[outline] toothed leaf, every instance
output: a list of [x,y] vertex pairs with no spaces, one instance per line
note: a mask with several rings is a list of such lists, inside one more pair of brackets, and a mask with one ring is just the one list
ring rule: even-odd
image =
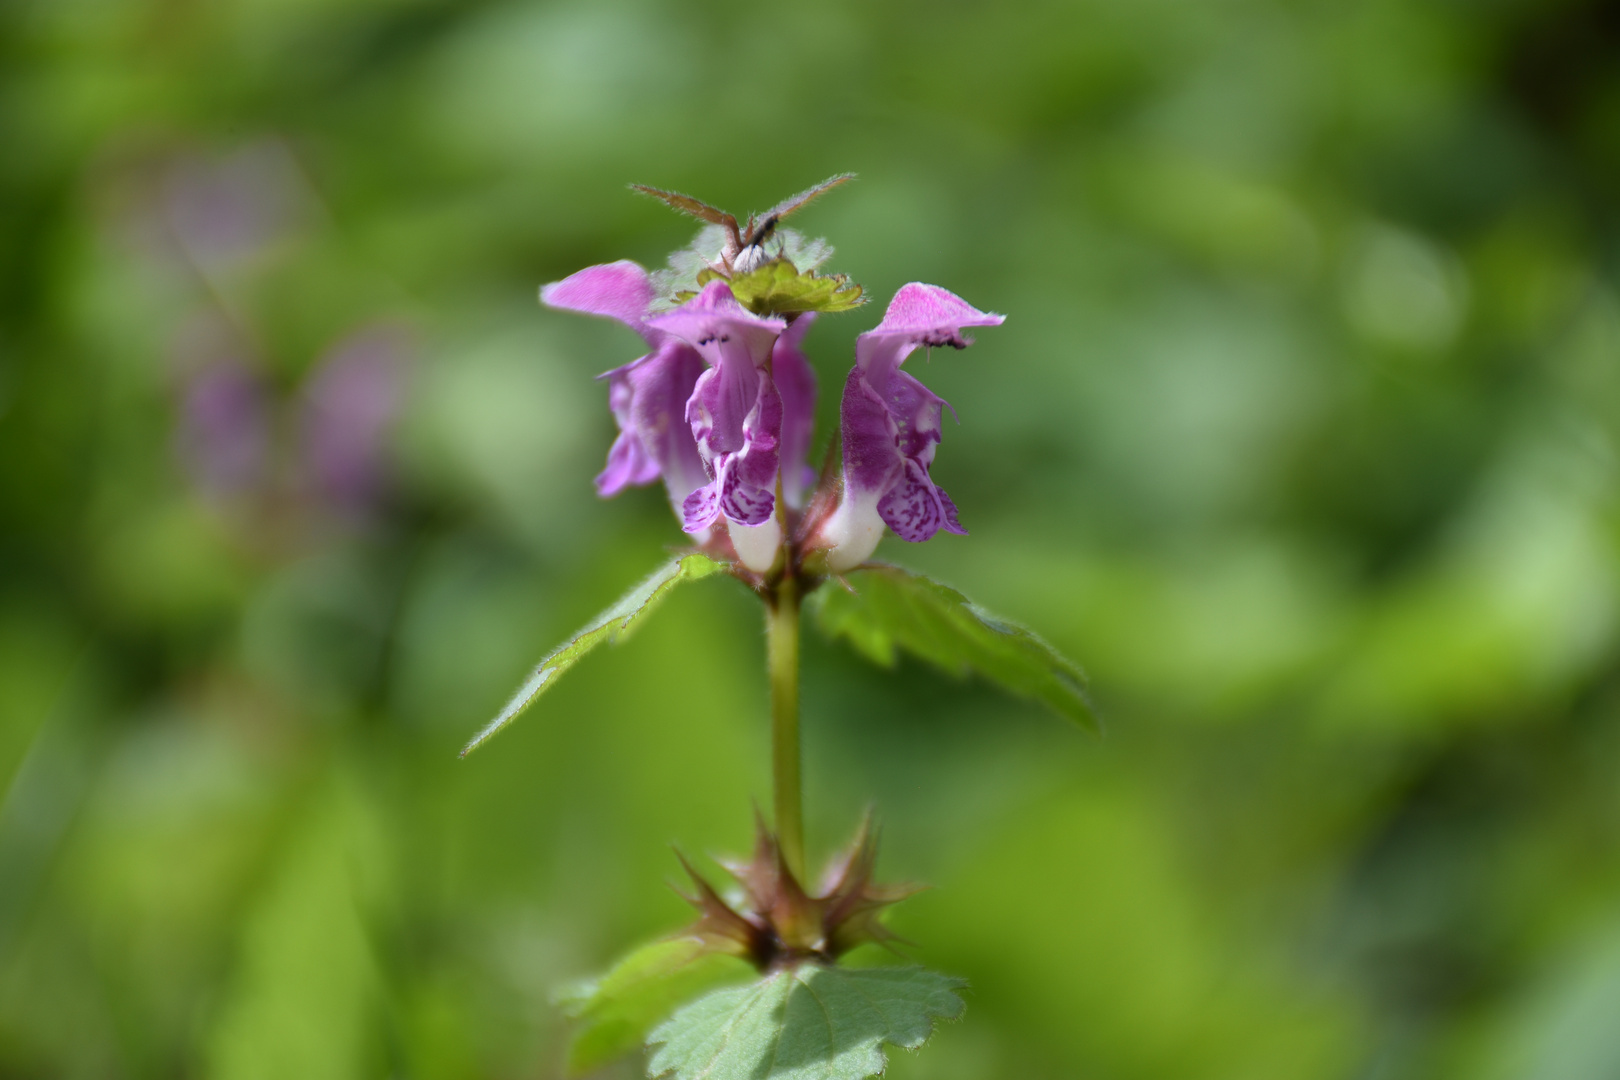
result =
[[615,641],[630,630],[634,623],[649,611],[666,592],[682,582],[696,580],[722,570],[723,566],[700,554],[690,554],[672,561],[651,575],[609,608],[599,614],[543,659],[496,717],[475,736],[460,753],[464,756],[485,742],[519,715],[562,674],[598,645]]
[[778,228],[771,243],[781,247],[780,256],[805,273],[816,271],[829,260],[834,253],[832,245],[824,238],[808,237],[794,229]]
[[812,600],[820,627],[831,637],[845,639],[861,654],[882,666],[893,666],[899,648],[958,677],[976,673],[1016,695],[1041,702],[1068,719],[1094,731],[1099,727],[1085,692],[1085,678],[1081,669],[1028,629],[988,613],[955,590],[925,576],[894,566],[865,566],[844,575],[853,592],[831,583],[819,589]]
[[697,281],[700,286],[718,278],[726,280],[737,300],[755,314],[848,311],[864,303],[862,287],[849,282],[845,275],[820,276],[810,271],[801,272],[785,257],[765,263],[750,272],[735,274],[728,278],[711,269],[698,274]]
[[807,964],[771,975],[749,986],[716,991],[680,1010],[650,1035],[655,1049],[649,1065],[649,1076],[677,1080],[860,1080],[881,1075],[886,1065],[883,1043],[916,1050],[927,1041],[937,1020],[956,1020],[966,1008],[959,994],[966,981],[917,967],[853,969]]
[[702,942],[688,938],[658,941],[633,951],[602,976],[559,993],[557,1001],[567,1015],[577,1023],[567,1054],[567,1069],[572,1076],[587,1073],[643,1046],[649,1030],[683,1003],[720,984],[753,973],[742,961],[708,951]]
[[727,235],[723,227],[716,225],[704,226],[686,247],[672,252],[667,259],[667,267],[652,272],[651,277],[656,296],[652,306],[654,311],[670,310],[699,290],[698,276],[710,270],[726,245]]
[[[704,283],[715,275],[714,267],[726,245],[726,232],[721,226],[711,225],[703,227],[689,245],[670,254],[667,267],[653,271],[651,276],[656,296],[652,306],[654,312],[669,310],[695,295]],[[767,243],[771,251],[793,266],[801,276],[810,276],[831,258],[835,250],[825,239],[808,237],[794,229],[778,228]],[[835,282],[848,289],[842,277],[829,277],[814,280]]]

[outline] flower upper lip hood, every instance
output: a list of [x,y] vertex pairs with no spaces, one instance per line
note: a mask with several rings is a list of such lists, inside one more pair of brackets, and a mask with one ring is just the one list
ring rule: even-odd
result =
[[562,280],[541,287],[540,300],[548,306],[616,319],[626,324],[648,339],[649,344],[656,344],[655,336],[649,330],[645,319],[656,294],[650,276],[639,264],[629,260],[588,267]]
[[962,350],[974,341],[962,335],[962,328],[1001,325],[1006,316],[980,311],[949,291],[937,286],[912,281],[897,291],[877,328],[859,335],[856,345],[857,363],[870,379],[887,378],[917,346],[948,346]]
[[697,347],[709,363],[718,368],[726,362],[739,362],[745,356],[752,366],[761,367],[770,355],[771,347],[787,325],[783,319],[755,315],[740,304],[724,281],[716,280],[708,283],[697,296],[676,308],[646,320],[650,328],[672,334]]
[[636,263],[627,260],[590,267],[541,288],[540,299],[549,306],[615,319],[632,328],[645,339],[654,351],[600,376],[610,382],[610,405],[621,432],[609,453],[607,466],[595,480],[599,494],[609,497],[628,486],[647,484],[663,476],[671,501],[678,510],[689,494],[707,481],[703,460],[684,417],[686,404],[704,368],[703,360],[692,346],[649,325],[647,317],[656,292],[648,273]]

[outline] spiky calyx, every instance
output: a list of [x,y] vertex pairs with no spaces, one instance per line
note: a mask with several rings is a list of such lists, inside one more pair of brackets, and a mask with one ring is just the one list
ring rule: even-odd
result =
[[686,932],[712,951],[745,958],[763,972],[777,971],[806,963],[832,964],[859,944],[874,942],[889,947],[901,939],[881,923],[881,911],[921,890],[921,885],[876,885],[872,880],[878,845],[877,832],[868,814],[849,847],[828,865],[819,896],[807,893],[785,863],[777,839],[758,818],[753,858],[745,862],[720,861],[742,887],[744,903],[739,908],[727,903],[681,856],[681,861],[695,887],[696,895],[682,897],[699,910],[699,918]]

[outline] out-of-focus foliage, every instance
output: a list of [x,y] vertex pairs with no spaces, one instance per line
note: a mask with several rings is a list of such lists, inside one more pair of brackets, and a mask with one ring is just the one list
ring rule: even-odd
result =
[[671,1017],[676,1010],[720,983],[741,981],[755,973],[739,958],[709,951],[700,939],[690,936],[664,938],[635,949],[599,978],[587,980],[559,995],[558,1003],[575,1024],[567,1059],[569,1073],[582,1074],[642,1049],[647,1033]]
[[536,308],[535,285],[622,256],[660,267],[692,225],[623,187],[637,180],[756,210],[839,169],[862,176],[794,217],[878,303],[820,320],[809,340],[829,424],[854,340],[904,281],[936,282],[1010,319],[969,353],[912,358],[959,413],[935,464],[972,534],[878,552],[934,574],[1085,662],[1111,735],[1098,742],[1026,705],[906,661],[889,673],[806,633],[805,720],[812,848],[827,850],[871,799],[888,826],[883,876],[938,884],[894,918],[921,962],[971,979],[970,1014],[891,1076],[1606,1079],[1620,1056],[1620,552],[1615,500],[1620,413],[1620,23],[1597,0],[843,2],[800,7],[510,0],[9,0],[0,10],[0,1075],[83,1077],[556,1076],[566,1040],[551,991],[689,917],[667,888],[670,840],[696,852],[746,849],[750,800],[769,795],[759,605],[726,579],[677,591],[624,646],[585,658],[524,723],[466,762],[455,753],[547,648],[649,571],[680,538],[658,489],[599,504],[590,486],[614,431],[596,373],[637,355],[631,334]]

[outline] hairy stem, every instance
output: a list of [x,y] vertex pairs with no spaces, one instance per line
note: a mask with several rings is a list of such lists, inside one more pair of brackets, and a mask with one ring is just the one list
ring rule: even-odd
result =
[[790,572],[776,588],[774,604],[768,607],[768,666],[771,695],[773,768],[775,824],[783,859],[792,874],[803,882],[804,863],[801,754],[798,715],[799,619],[798,582]]

